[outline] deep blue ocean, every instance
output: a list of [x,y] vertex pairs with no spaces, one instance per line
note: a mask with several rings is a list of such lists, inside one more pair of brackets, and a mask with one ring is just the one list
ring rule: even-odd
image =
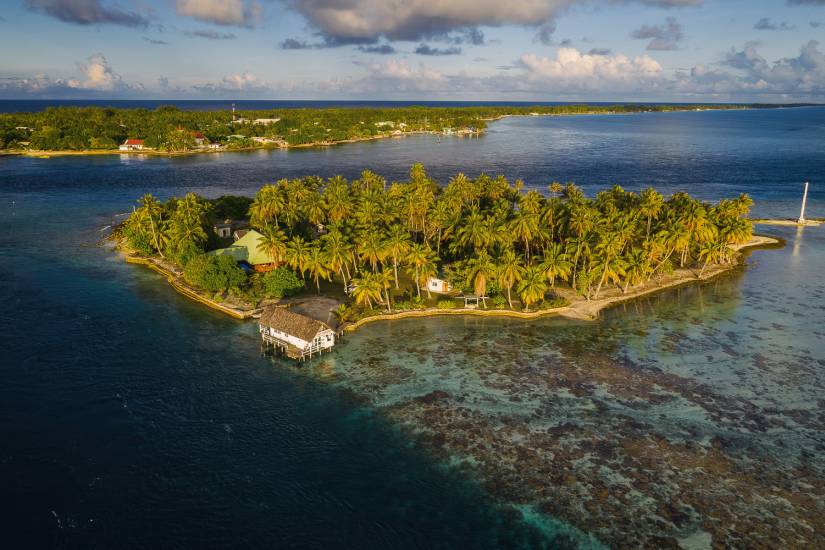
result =
[[[597,545],[587,525],[521,515],[468,468],[456,469],[405,435],[391,409],[391,391],[374,393],[371,364],[391,373],[397,341],[426,354],[432,343],[447,334],[462,344],[450,358],[451,368],[471,369],[488,361],[485,350],[499,337],[519,335],[528,348],[511,348],[512,358],[538,358],[557,337],[609,338],[612,353],[661,373],[674,371],[769,411],[792,405],[823,416],[825,294],[821,290],[825,229],[765,229],[789,241],[782,251],[754,253],[751,268],[709,290],[712,305],[693,295],[663,295],[646,313],[666,331],[684,321],[669,305],[687,300],[695,315],[691,349],[715,348],[727,333],[738,333],[754,353],[716,357],[729,374],[747,371],[757,351],[777,372],[756,386],[685,365],[688,349],[676,354],[660,333],[638,327],[639,311],[615,310],[589,328],[504,321],[484,324],[441,319],[434,334],[400,323],[354,333],[323,363],[303,369],[262,356],[254,325],[235,321],[187,301],[147,269],[126,264],[97,241],[147,191],[163,199],[193,191],[209,196],[231,193],[252,195],[265,182],[306,174],[355,176],[366,167],[393,179],[403,178],[412,163],[421,162],[442,183],[458,172],[503,174],[543,190],[552,180],[577,182],[589,195],[615,183],[634,190],[651,185],[667,194],[683,190],[708,200],[748,193],[754,198],[756,216],[795,217],[804,181],[811,181],[808,216],[825,216],[825,107],[789,109],[503,119],[477,140],[418,136],[313,149],[208,154],[174,158],[122,156],[36,158],[0,157],[0,466],[2,540],[5,548],[311,547],[392,548],[519,547]],[[801,456],[824,448],[823,424],[813,423],[783,439],[782,448]],[[786,376],[781,350],[812,369],[804,376]],[[666,412],[645,419],[652,431],[679,424]],[[773,445],[756,433],[746,447],[768,449]],[[779,339],[743,336],[770,329]],[[822,476],[822,453],[808,465]],[[761,403],[766,395],[782,395],[782,403]],[[381,354],[381,363],[363,362],[368,353]],[[712,323],[696,312],[713,307]],[[343,373],[332,384],[323,373]],[[0,110],[22,109],[0,101]],[[768,321],[786,327],[781,335]]]

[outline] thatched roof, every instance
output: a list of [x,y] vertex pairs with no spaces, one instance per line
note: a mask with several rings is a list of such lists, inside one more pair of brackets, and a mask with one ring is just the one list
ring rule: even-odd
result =
[[328,325],[312,318],[293,312],[283,307],[274,306],[265,309],[261,316],[259,321],[261,325],[267,326],[291,335],[308,342],[312,341],[320,330],[331,329]]

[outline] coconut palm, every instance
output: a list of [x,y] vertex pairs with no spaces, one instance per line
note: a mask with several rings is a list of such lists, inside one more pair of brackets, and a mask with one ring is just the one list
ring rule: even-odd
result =
[[534,266],[529,266],[525,269],[522,277],[517,286],[518,291],[522,302],[525,306],[525,311],[529,311],[531,305],[542,300],[547,290],[547,286],[545,273],[541,266],[536,265]]
[[413,243],[409,248],[406,258],[406,263],[408,264],[410,273],[413,277],[416,285],[417,293],[417,297],[421,296],[420,288],[424,272],[433,272],[438,258],[429,247],[429,246],[417,243]]
[[551,288],[555,288],[555,282],[557,278],[568,279],[571,275],[573,265],[568,254],[560,243],[554,243],[545,250],[544,257],[541,267],[544,271],[547,278],[551,284]]
[[164,222],[163,217],[163,206],[152,194],[146,194],[139,200],[140,208],[140,218],[148,228],[152,244],[161,257],[164,257],[163,250],[164,239],[162,230]]
[[398,268],[399,262],[409,250],[411,243],[410,237],[408,231],[401,225],[395,223],[391,228],[384,242],[385,250],[384,250],[386,257],[392,259],[395,288],[399,289],[398,276]]
[[664,202],[663,196],[651,188],[646,188],[640,193],[639,198],[638,210],[640,214],[646,218],[646,238],[649,238],[651,229],[651,223],[659,214],[663,208]]
[[383,238],[381,234],[374,230],[366,232],[365,236],[363,234],[357,248],[358,257],[369,264],[373,272],[377,271],[378,266],[385,258],[385,248]]
[[348,287],[348,279],[349,265],[352,255],[353,247],[339,230],[333,229],[321,238],[323,250],[326,256],[329,266],[332,271],[340,274],[342,278],[345,291]]
[[524,270],[520,259],[512,249],[507,249],[499,258],[496,265],[496,277],[501,287],[506,289],[509,307],[513,309],[511,294],[512,287],[521,280]]
[[309,274],[313,279],[316,285],[317,293],[320,294],[320,278],[329,278],[330,274],[330,270],[328,264],[328,260],[323,250],[317,244],[310,247],[305,267]]
[[273,185],[266,185],[261,188],[256,195],[250,207],[250,218],[251,224],[255,227],[262,227],[267,224],[273,223],[277,225],[278,221],[278,217],[284,208],[285,204],[285,199],[281,192],[282,180],[279,184]]
[[[492,259],[486,250],[481,250],[476,257],[470,259],[468,266],[468,277],[469,281],[473,286],[475,294],[480,297],[485,297],[486,291],[487,283],[495,278],[496,274],[496,266]],[[484,307],[486,308],[486,300],[483,300]]]
[[383,286],[380,273],[366,272],[361,277],[353,278],[353,283],[354,287],[352,293],[356,303],[363,306],[366,305],[368,309],[372,309],[373,302],[380,303],[382,296]]
[[294,236],[287,244],[284,254],[284,260],[288,266],[299,273],[302,279],[304,279],[307,264],[310,252],[311,245],[299,236]]
[[275,225],[265,225],[261,231],[261,237],[258,239],[257,250],[268,256],[274,267],[278,267],[283,262],[287,252],[287,238],[283,231]]

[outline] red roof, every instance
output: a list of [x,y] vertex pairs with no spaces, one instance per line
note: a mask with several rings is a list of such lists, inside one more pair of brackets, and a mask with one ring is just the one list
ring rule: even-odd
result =
[[125,143],[125,145],[142,145],[144,144],[144,140],[142,139],[127,139]]
[[192,134],[195,139],[203,139],[206,137],[201,132],[197,131],[195,132],[192,133]]

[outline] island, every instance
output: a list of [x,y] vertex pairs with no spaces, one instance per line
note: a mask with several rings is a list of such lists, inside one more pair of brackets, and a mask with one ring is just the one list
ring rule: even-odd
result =
[[[588,198],[576,184],[549,183],[545,194],[502,176],[457,174],[443,185],[432,179],[421,164],[412,165],[406,181],[392,182],[367,169],[358,179],[305,177],[264,185],[254,197],[226,196],[208,200],[192,193],[162,202],[150,195],[141,197],[134,211],[112,234],[127,261],[145,264],[164,274],[179,292],[239,319],[258,317],[269,307],[295,307],[338,331],[355,329],[367,322],[413,316],[446,315],[504,315],[523,319],[556,314],[592,320],[603,307],[676,285],[709,278],[739,265],[742,248],[780,244],[775,238],[754,235],[748,215],[753,201],[745,194],[710,204],[680,192],[666,198],[650,187],[636,194],[615,186]],[[313,325],[313,336],[324,327]]]
[[112,154],[178,155],[259,149],[322,146],[424,133],[459,137],[480,135],[486,130],[488,122],[508,116],[538,116],[646,113],[756,108],[777,108],[781,105],[737,104],[564,104],[558,105],[510,106],[428,107],[420,106],[384,108],[299,108],[250,111],[186,111],[173,106],[161,106],[153,110],[98,107],[51,107],[41,112],[0,113],[0,154],[19,154],[36,156]]

